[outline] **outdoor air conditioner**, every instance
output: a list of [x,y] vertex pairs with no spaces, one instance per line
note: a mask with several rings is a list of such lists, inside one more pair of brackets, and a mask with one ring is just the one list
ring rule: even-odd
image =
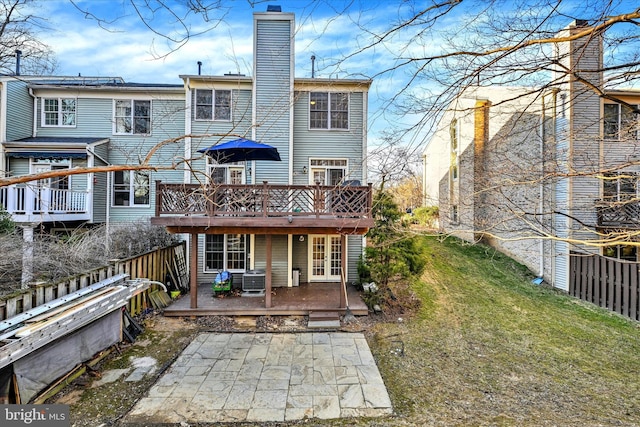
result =
[[243,274],[242,286],[242,290],[246,295],[246,293],[257,294],[263,294],[265,291],[265,274],[264,270],[250,270]]

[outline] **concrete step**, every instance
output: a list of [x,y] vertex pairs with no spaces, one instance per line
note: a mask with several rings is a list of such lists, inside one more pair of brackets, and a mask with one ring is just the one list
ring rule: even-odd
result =
[[309,313],[309,320],[318,321],[340,320],[340,315],[338,312],[332,311],[313,311]]
[[341,324],[340,325],[340,320],[313,320],[309,319],[307,326],[308,329],[336,329],[340,328]]

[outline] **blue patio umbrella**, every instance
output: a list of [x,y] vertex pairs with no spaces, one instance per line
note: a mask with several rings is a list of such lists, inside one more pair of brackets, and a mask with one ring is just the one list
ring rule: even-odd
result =
[[227,163],[256,160],[281,161],[280,155],[275,147],[266,144],[243,138],[233,140],[214,145],[210,147],[198,150],[198,152],[207,154],[219,163]]

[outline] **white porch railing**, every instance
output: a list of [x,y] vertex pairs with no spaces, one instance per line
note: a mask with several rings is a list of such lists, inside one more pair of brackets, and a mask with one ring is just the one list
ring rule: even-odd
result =
[[57,189],[19,184],[0,188],[0,203],[11,216],[15,222],[44,222],[57,221],[90,220],[90,195],[88,190],[78,191]]

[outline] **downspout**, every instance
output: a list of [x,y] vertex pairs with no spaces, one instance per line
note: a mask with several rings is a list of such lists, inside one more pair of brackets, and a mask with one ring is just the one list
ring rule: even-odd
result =
[[[540,125],[539,133],[541,161],[541,177],[539,187],[539,208],[538,206],[541,221],[544,228],[544,183],[545,163],[544,158],[545,154],[544,150],[545,130],[544,121],[545,123],[546,111],[545,98],[543,94],[541,101],[542,105],[542,113],[540,116],[540,120],[539,127]],[[544,239],[539,239],[539,272],[538,277],[544,277]]]
[[7,98],[6,96],[7,86],[6,82],[0,82],[0,177],[6,176],[7,169],[6,163],[4,147],[4,142],[6,142],[6,121],[7,115],[6,102]]
[[32,137],[36,137],[37,135],[37,120],[38,116],[37,111],[37,98],[33,92],[33,88],[28,88],[28,92],[29,94],[33,99],[33,114],[32,133]]
[[[191,147],[192,141],[191,135],[192,129],[191,119],[192,109],[192,96],[190,88],[190,79],[188,76],[185,83],[186,89],[186,93],[185,120],[185,134],[188,136],[185,136],[185,140],[184,159],[190,159],[192,151]],[[191,182],[191,174],[187,163],[185,163],[184,170],[184,183],[187,184]]]
[[[189,77],[187,77],[185,83],[186,96],[185,97],[185,139],[184,156],[185,160],[191,159],[192,149],[191,151],[192,140],[191,136],[192,128],[191,120],[192,114],[192,97]],[[185,161],[183,176],[183,180],[185,184],[191,183],[191,172],[189,168],[189,163]],[[183,234],[184,239],[188,242],[187,248],[194,248],[194,243],[190,242],[193,238],[198,239],[198,234]],[[186,263],[191,266],[192,264],[191,258],[195,255],[191,254],[192,250],[186,250]],[[195,248],[197,248],[197,241],[195,244]],[[199,66],[199,74],[200,72],[200,64]]]

